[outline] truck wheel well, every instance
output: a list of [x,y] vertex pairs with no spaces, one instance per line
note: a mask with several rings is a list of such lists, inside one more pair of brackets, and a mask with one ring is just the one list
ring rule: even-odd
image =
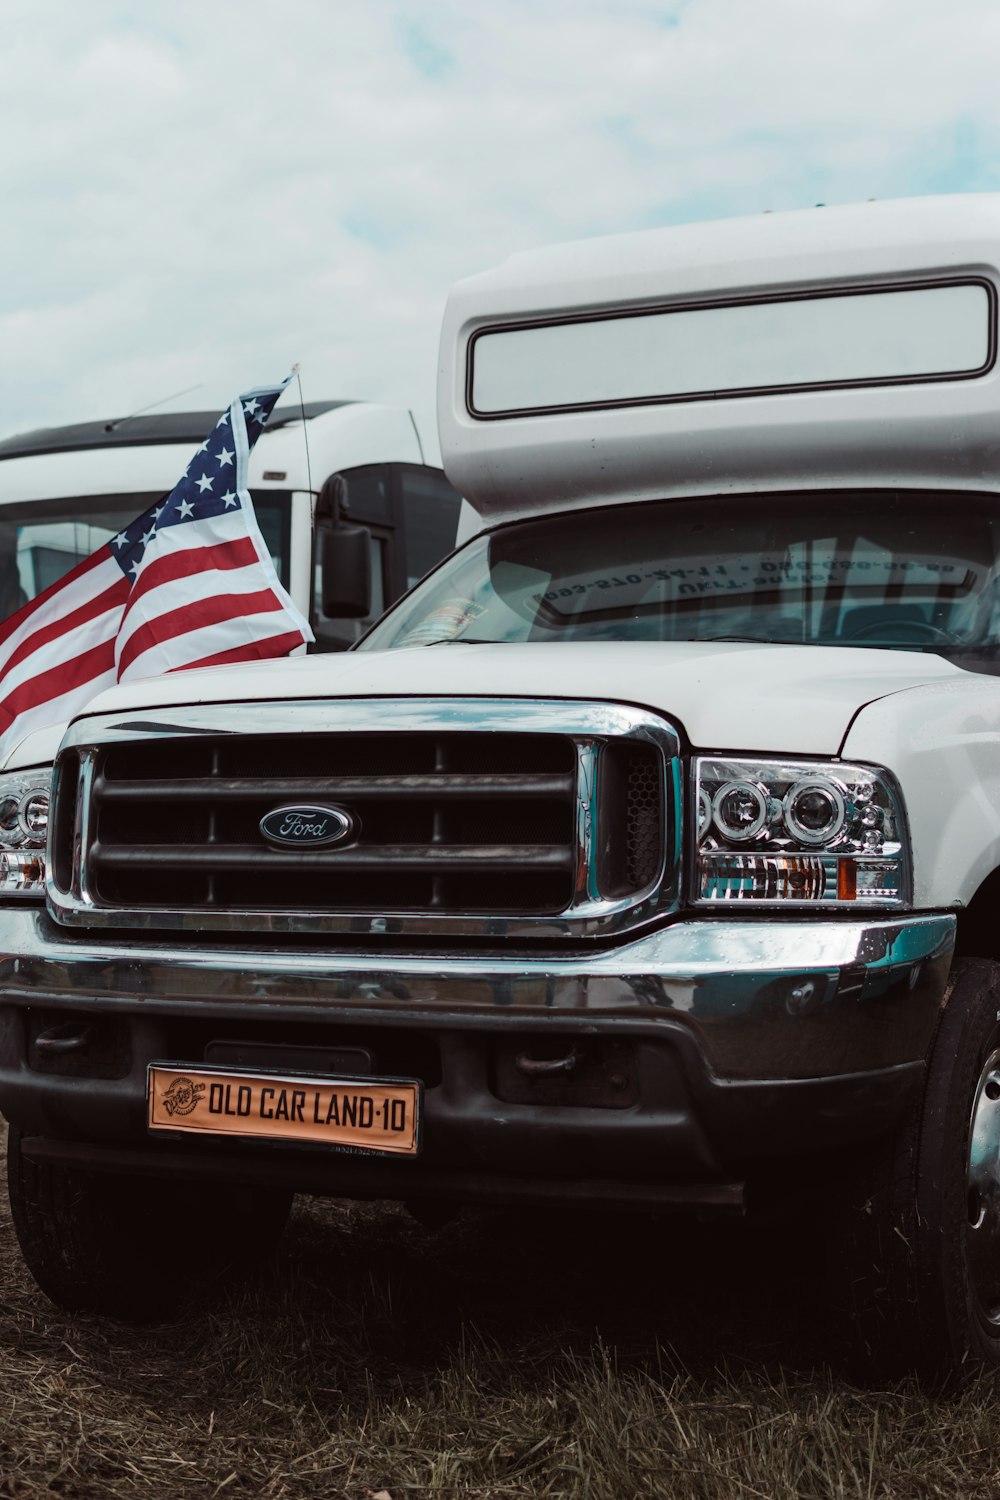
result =
[[968,907],[958,912],[958,918],[955,953],[956,957],[978,957],[988,959],[1000,960],[1000,869],[995,869],[980,885]]

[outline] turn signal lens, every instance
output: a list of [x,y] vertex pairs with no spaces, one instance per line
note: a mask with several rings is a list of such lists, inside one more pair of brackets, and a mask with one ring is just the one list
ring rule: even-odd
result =
[[0,852],[0,895],[43,895],[45,882],[45,852],[24,850]]

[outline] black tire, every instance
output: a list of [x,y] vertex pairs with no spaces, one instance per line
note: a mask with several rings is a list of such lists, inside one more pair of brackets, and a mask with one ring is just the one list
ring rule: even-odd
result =
[[[844,1278],[852,1361],[861,1377],[895,1377],[913,1371],[929,1384],[953,1383],[1000,1364],[1000,963],[973,959],[955,961],[928,1063],[921,1107],[874,1160],[850,1203],[836,1239],[837,1273]],[[992,1148],[988,1161],[980,1149],[985,1133]],[[976,1166],[970,1156],[976,1117]]]
[[42,1291],[58,1306],[68,1311],[91,1310],[128,1322],[158,1322],[176,1315],[193,1289],[227,1274],[240,1272],[275,1250],[291,1208],[292,1192],[215,1183],[195,1183],[164,1178],[98,1174],[30,1158],[23,1152],[21,1133],[11,1125],[7,1135],[8,1184],[13,1223],[26,1265]]

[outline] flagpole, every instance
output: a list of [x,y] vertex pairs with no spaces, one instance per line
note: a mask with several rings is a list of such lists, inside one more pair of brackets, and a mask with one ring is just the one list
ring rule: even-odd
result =
[[[300,409],[302,421],[302,431],[305,450],[307,481],[310,494],[314,495],[311,473],[311,466],[306,415],[299,363],[295,362],[292,368],[295,375],[299,395]],[[311,504],[311,512],[315,507]]]

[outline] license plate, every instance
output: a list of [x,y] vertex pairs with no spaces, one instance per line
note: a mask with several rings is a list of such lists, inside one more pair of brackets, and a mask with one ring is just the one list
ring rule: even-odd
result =
[[177,1132],[319,1144],[354,1152],[415,1156],[419,1149],[420,1082],[416,1080],[324,1077],[150,1063],[147,1082],[148,1124],[150,1131]]

